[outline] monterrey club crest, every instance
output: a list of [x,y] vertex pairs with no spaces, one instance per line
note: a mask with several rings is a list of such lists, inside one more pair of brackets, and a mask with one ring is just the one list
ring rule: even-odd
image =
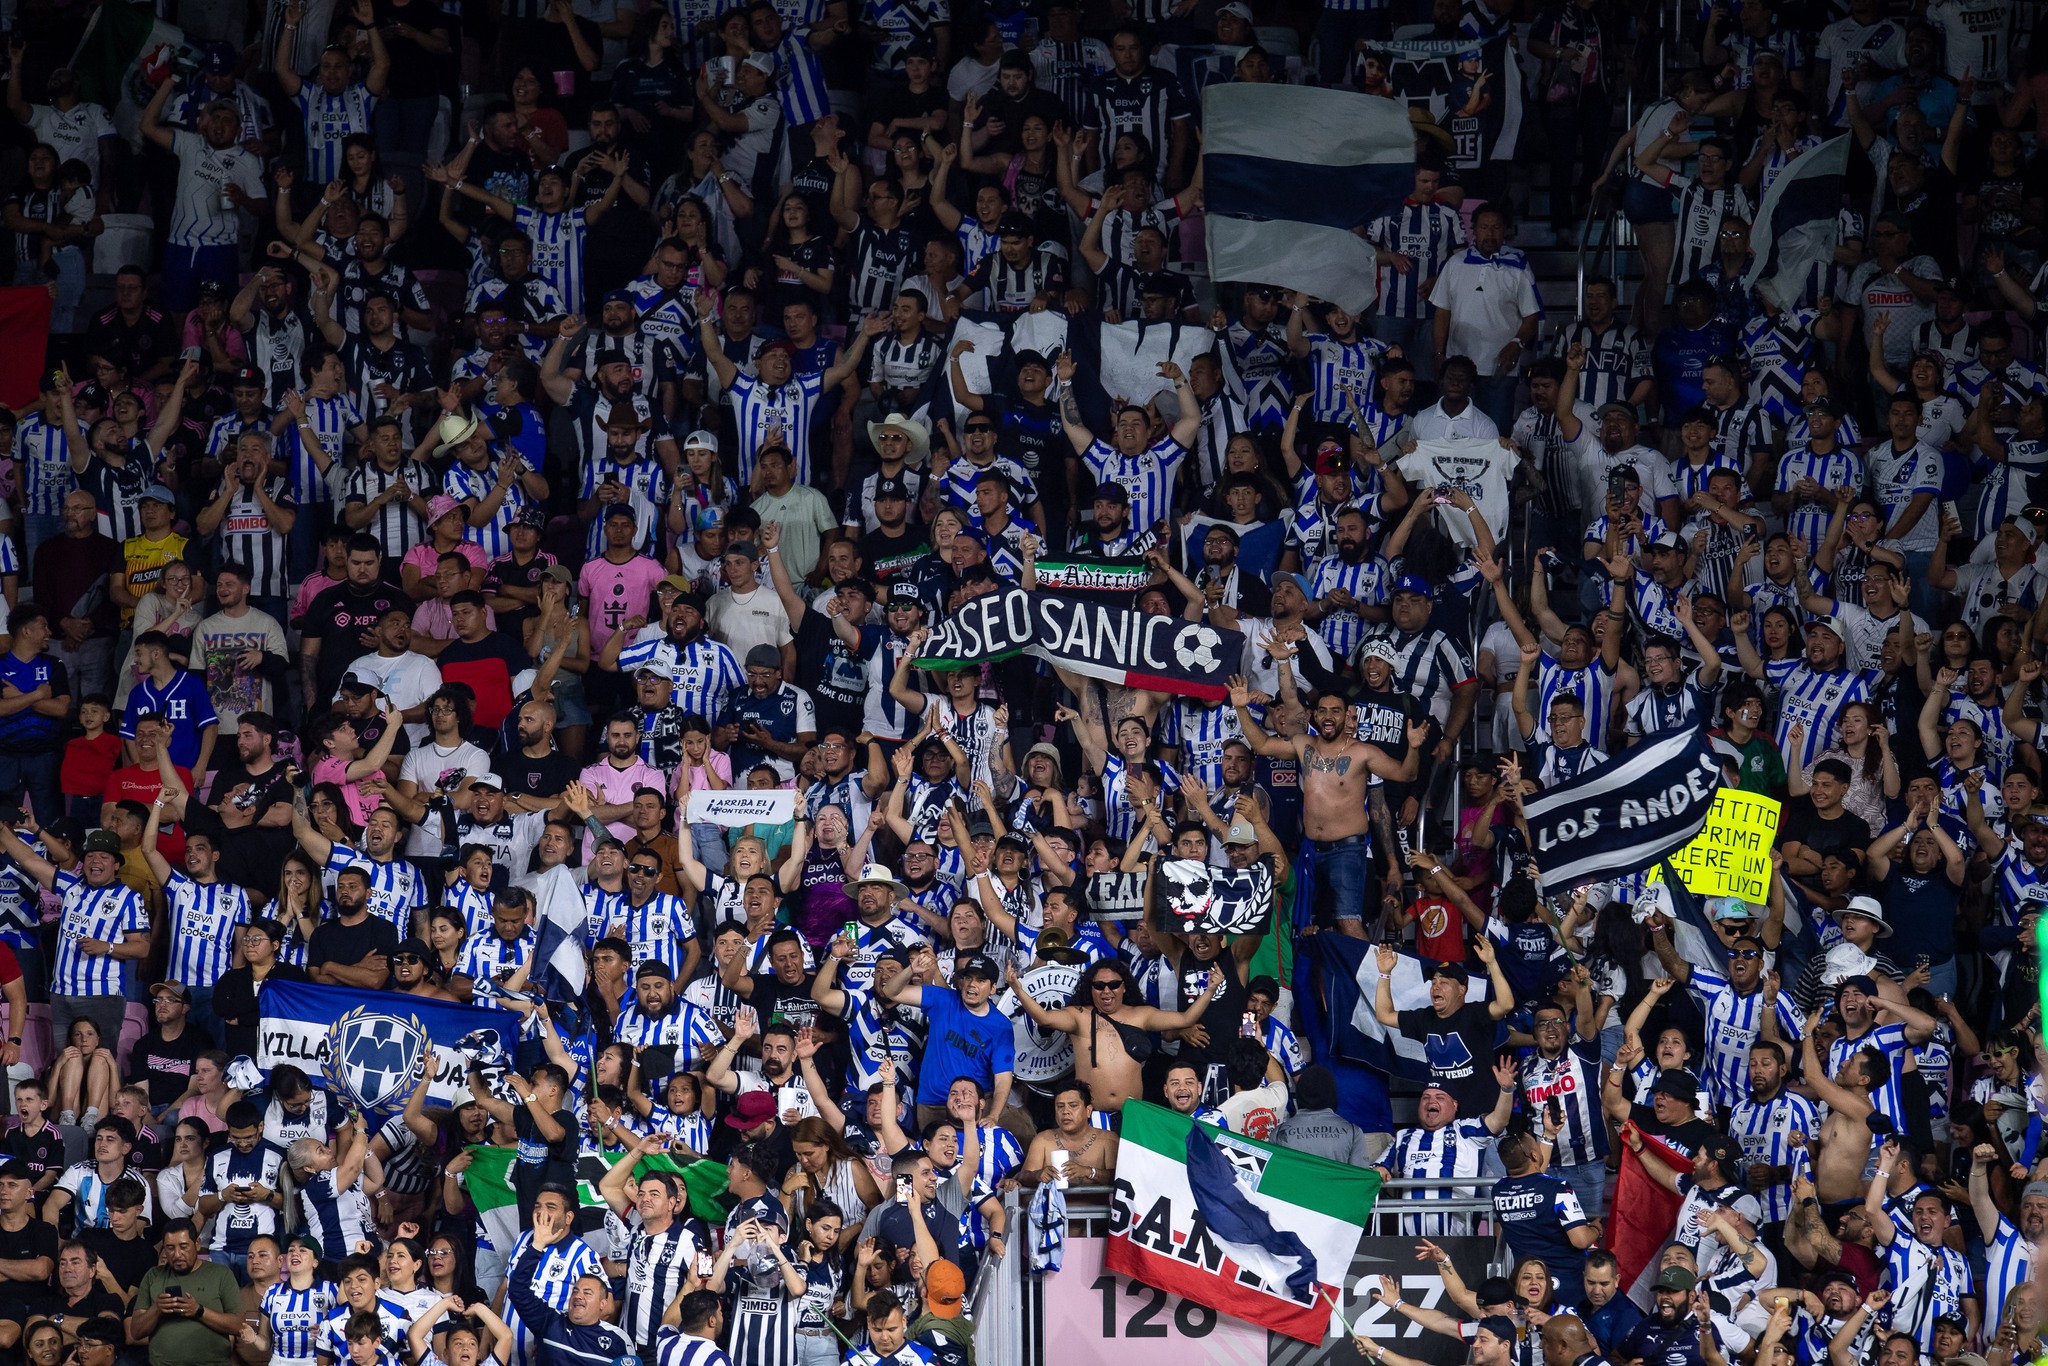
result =
[[432,1045],[425,1027],[414,1014],[399,1015],[364,1005],[344,1013],[328,1032],[326,1078],[328,1085],[365,1112],[402,1105],[422,1078],[422,1066]]

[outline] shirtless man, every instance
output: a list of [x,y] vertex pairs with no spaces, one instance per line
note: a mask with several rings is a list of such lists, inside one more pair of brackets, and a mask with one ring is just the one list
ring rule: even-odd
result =
[[1084,976],[1078,994],[1087,1004],[1058,1007],[1041,1006],[1022,988],[1013,962],[1006,970],[1007,981],[1021,1007],[1041,1029],[1066,1033],[1074,1039],[1074,1075],[1089,1086],[1095,1109],[1117,1114],[1126,1100],[1143,1097],[1142,1066],[1159,1044],[1155,1034],[1194,1025],[1226,986],[1221,969],[1210,970],[1205,991],[1183,1011],[1169,1012],[1137,1003],[1135,986],[1126,968],[1109,958],[1095,963]]
[[1304,832],[1316,851],[1315,871],[1327,891],[1336,928],[1353,938],[1367,938],[1363,922],[1370,815],[1367,799],[1371,781],[1408,782],[1416,777],[1419,755],[1429,730],[1427,719],[1407,725],[1408,754],[1398,763],[1377,746],[1356,740],[1353,707],[1341,693],[1319,689],[1310,702],[1310,735],[1283,738],[1269,734],[1249,712],[1250,693],[1246,678],[1234,675],[1229,682],[1231,705],[1236,709],[1245,739],[1256,753],[1274,758],[1296,760],[1300,763]]
[[1875,1141],[1865,1119],[1875,1110],[1870,1094],[1880,1079],[1889,1079],[1891,1069],[1882,1052],[1874,1047],[1852,1053],[1835,1078],[1827,1078],[1812,1033],[1801,1040],[1803,1072],[1815,1098],[1829,1107],[1817,1143],[1811,1147],[1814,1185],[1822,1202],[1829,1206],[1861,1199],[1866,1187],[1868,1162]]

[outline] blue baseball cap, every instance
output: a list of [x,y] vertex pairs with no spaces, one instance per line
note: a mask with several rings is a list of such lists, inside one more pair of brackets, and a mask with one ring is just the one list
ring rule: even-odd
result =
[[1397,580],[1391,592],[1396,595],[1407,593],[1427,598],[1433,596],[1429,583],[1419,575],[1404,575]]

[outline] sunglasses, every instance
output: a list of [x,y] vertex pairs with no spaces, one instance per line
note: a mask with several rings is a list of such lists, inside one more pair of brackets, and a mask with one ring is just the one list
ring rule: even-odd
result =
[[1758,950],[1737,950],[1730,953],[1730,959],[1746,961],[1761,959],[1762,953]]
[[627,872],[631,875],[650,877],[656,877],[660,875],[660,869],[656,867],[651,867],[639,865],[628,866]]
[[423,961],[418,954],[406,953],[393,953],[390,958],[391,963],[396,964],[419,963]]
[[1108,990],[1121,990],[1124,984],[1120,979],[1100,979],[1090,983],[1091,990],[1099,991]]

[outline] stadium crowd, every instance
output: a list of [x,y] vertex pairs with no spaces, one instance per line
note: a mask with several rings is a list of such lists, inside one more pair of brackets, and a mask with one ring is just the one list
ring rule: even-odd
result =
[[[188,44],[128,68],[155,14],[105,0],[74,59],[80,6],[17,0],[9,32],[4,212],[15,285],[48,288],[54,332],[34,404],[1,415],[0,976],[12,1117],[0,1147],[0,1357],[36,1363],[774,1366],[973,1361],[972,1286],[986,1265],[1052,1255],[1060,1192],[1110,1185],[1128,1100],[1452,1193],[1491,1177],[1491,1215],[1401,1206],[1452,1303],[1396,1309],[1489,1366],[2009,1366],[2038,1356],[2048,1307],[2029,1272],[2048,1219],[2037,916],[2048,895],[2048,543],[2047,26],[2016,0],[1698,4],[1204,0],[676,0],[332,0],[168,6]],[[1203,86],[1311,82],[1403,98],[1416,132],[1409,194],[1358,231],[1377,255],[1370,311],[1324,302],[1360,281],[1211,282],[1204,271]],[[1701,932],[1636,868],[1575,888],[1545,885],[1523,803],[1648,741],[1708,732],[1731,787],[1784,800],[1767,896],[1712,900]],[[1242,633],[1221,701],[1124,686],[1019,656],[941,672],[911,662],[962,606],[1057,563],[1121,571],[1130,607]],[[421,1065],[467,1078],[461,1101],[367,1114],[278,1054],[263,999],[290,984],[520,1017],[500,1056],[438,1035]],[[1430,1045],[1419,1091],[1337,1054],[1314,1014],[1317,933],[1362,942],[1375,1024]],[[1170,859],[1271,873],[1263,931],[1180,934],[1130,897]],[[1753,260],[1775,183],[1843,136],[1832,249],[1801,278]],[[1678,1201],[1665,1247],[1635,1285],[1603,1243],[1622,1150]],[[1531,254],[1620,224],[1625,269],[1546,309]],[[1090,372],[1100,337],[1158,326],[1193,350],[1121,393]],[[1513,1268],[1468,1289],[1434,1239],[1496,1229]],[[584,907],[565,967],[544,910],[567,876]]]

